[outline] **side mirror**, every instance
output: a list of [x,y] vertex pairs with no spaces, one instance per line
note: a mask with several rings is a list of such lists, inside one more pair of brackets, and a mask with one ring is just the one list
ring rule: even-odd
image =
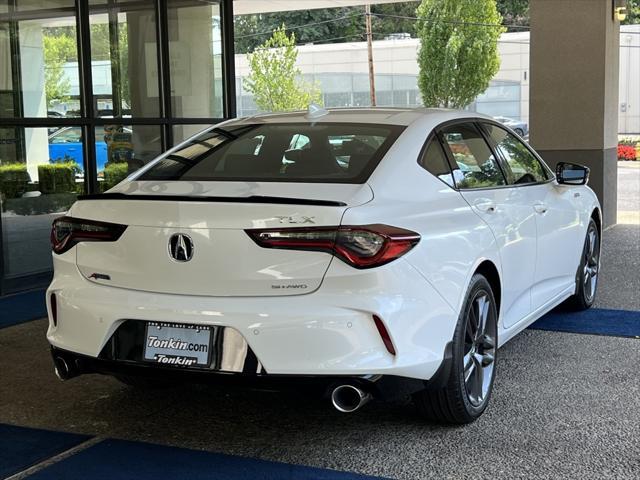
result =
[[584,185],[588,182],[590,170],[588,167],[570,163],[560,162],[556,168],[556,179],[559,184],[576,185]]

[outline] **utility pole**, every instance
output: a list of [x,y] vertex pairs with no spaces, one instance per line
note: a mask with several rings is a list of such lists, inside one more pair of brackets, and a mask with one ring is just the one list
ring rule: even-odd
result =
[[372,37],[372,31],[371,8],[369,4],[365,4],[365,14],[366,34],[367,40],[368,62],[369,75],[370,93],[371,106],[376,106],[375,77],[373,60]]

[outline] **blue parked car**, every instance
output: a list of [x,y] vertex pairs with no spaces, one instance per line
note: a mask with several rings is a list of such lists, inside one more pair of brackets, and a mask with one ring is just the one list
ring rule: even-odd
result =
[[[84,171],[83,156],[82,129],[76,125],[69,127],[63,127],[50,133],[48,138],[49,142],[49,156],[50,160],[61,160],[69,158],[76,162],[82,171]],[[105,132],[103,127],[97,127],[95,132],[96,144],[96,155],[97,171],[102,172],[108,159],[108,147],[105,141]],[[131,134],[131,129],[125,127],[122,132]]]

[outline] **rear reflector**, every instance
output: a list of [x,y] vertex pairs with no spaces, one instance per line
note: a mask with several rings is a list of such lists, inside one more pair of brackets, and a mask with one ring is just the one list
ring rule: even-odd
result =
[[51,234],[51,241],[53,252],[57,254],[61,254],[67,251],[80,242],[112,242],[117,241],[127,228],[125,225],[82,219],[64,216],[57,219],[53,222]]
[[261,247],[267,248],[320,251],[331,253],[353,267],[362,269],[380,266],[395,260],[410,251],[420,240],[420,235],[415,232],[386,225],[377,225],[322,227],[288,228],[278,229],[255,229],[246,231],[249,236]]
[[395,356],[396,354],[395,348],[392,341],[390,336],[382,320],[377,316],[373,314],[373,319],[379,333],[386,348],[389,353]]
[[57,300],[56,295],[52,293],[50,296],[50,307],[51,315],[54,327],[55,325],[56,327],[58,323],[57,312]]

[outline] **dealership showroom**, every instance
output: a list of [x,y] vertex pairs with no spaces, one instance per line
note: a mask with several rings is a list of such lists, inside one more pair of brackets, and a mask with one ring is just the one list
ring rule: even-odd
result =
[[640,471],[640,0],[0,0],[0,479],[182,479],[639,479]]

